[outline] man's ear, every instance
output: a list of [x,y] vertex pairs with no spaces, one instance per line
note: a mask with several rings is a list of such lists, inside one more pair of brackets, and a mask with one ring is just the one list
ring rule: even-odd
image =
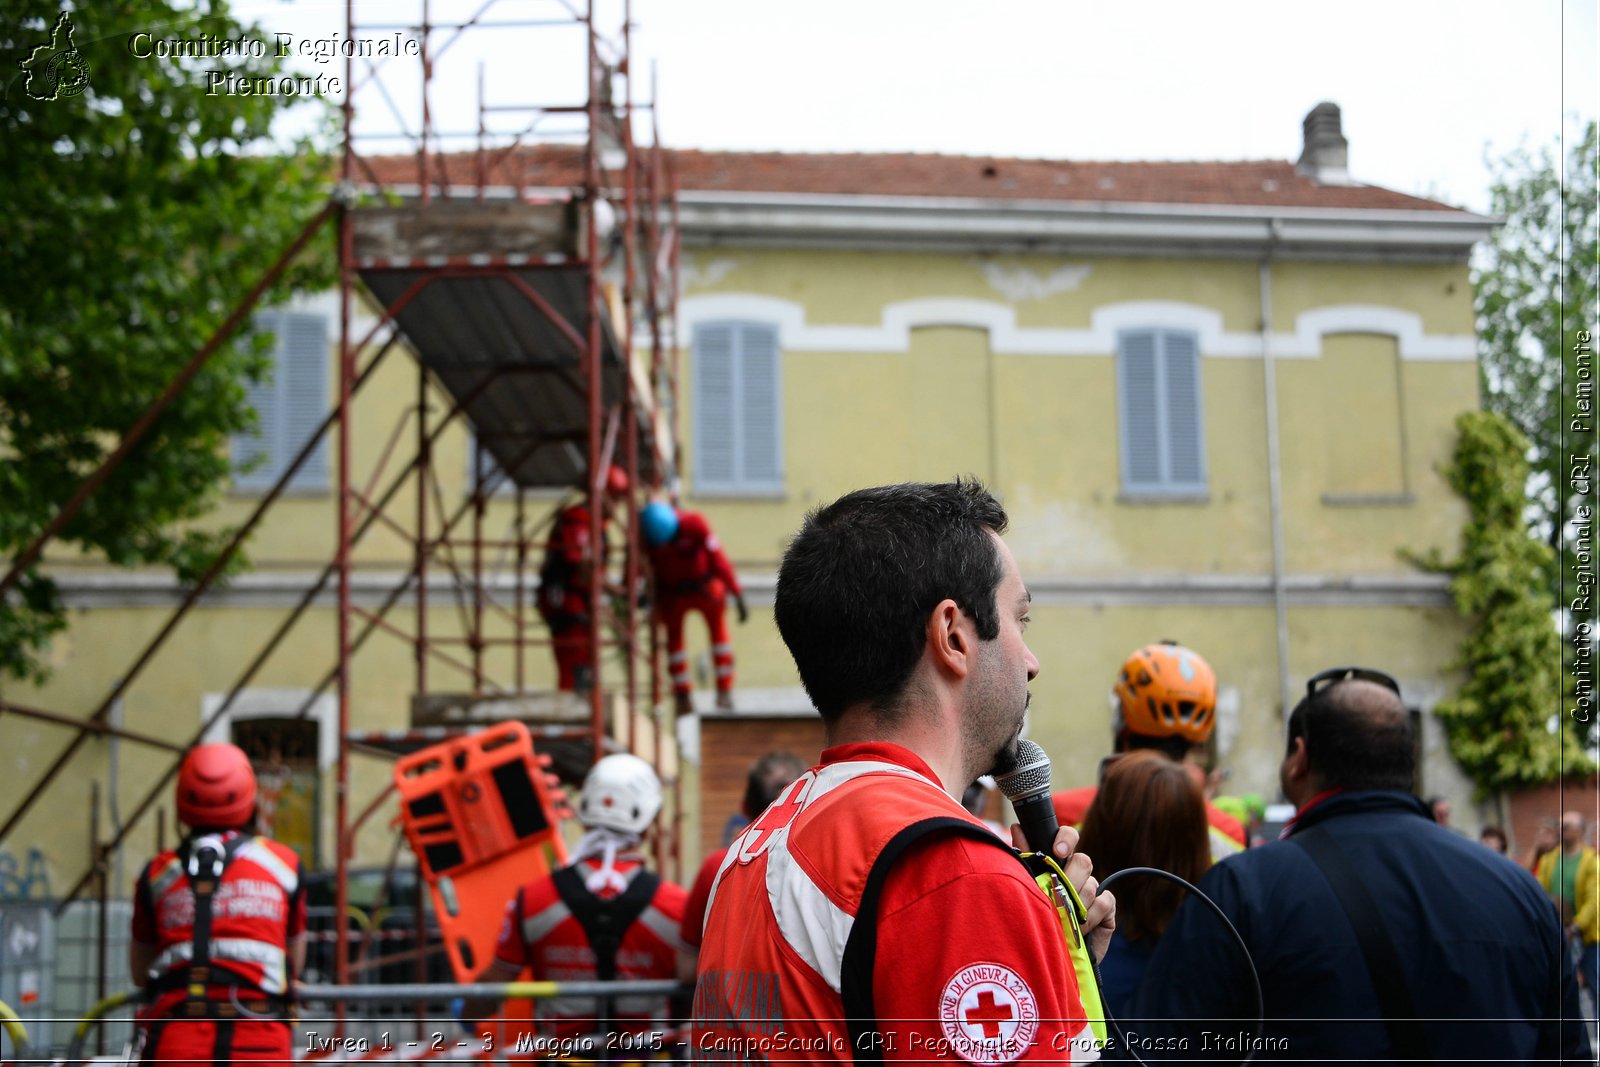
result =
[[944,599],[930,613],[927,625],[926,642],[927,651],[936,666],[958,678],[965,677],[972,668],[976,651],[976,637],[971,622],[952,599]]
[[1284,775],[1292,781],[1302,781],[1309,775],[1310,769],[1306,749],[1305,738],[1301,736],[1293,739],[1284,763]]

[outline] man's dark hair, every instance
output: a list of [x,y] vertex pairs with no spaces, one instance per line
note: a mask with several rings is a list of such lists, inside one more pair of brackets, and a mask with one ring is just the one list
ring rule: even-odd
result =
[[746,787],[741,807],[744,814],[753,820],[775,801],[784,788],[806,771],[806,763],[792,753],[775,751],[768,753],[753,763],[748,773]]
[[1329,789],[1412,791],[1415,780],[1414,733],[1410,717],[1399,697],[1372,682],[1340,681],[1302,699],[1292,712],[1288,724],[1288,751],[1292,751],[1295,738],[1305,738],[1308,764]]
[[979,639],[992,641],[999,633],[995,597],[1003,571],[993,535],[1003,533],[1008,521],[1003,508],[976,478],[961,478],[949,483],[909,483],[858,490],[809,512],[785,553],[778,576],[774,611],[778,628],[795,661],[805,689],[826,723],[834,721],[847,707],[864,702],[886,715],[898,713],[898,700],[922,652],[926,625],[932,609],[947,597],[974,619]]

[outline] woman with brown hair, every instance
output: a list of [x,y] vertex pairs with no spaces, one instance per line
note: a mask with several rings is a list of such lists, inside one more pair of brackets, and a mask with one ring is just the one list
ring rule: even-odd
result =
[[[1097,794],[1083,821],[1079,849],[1094,859],[1096,879],[1103,881],[1115,872],[1133,867],[1151,867],[1170,872],[1194,884],[1211,864],[1207,819],[1202,794],[1189,770],[1156,751],[1134,751],[1109,761]],[[1132,876],[1118,890],[1117,927],[1100,966],[1104,1001],[1113,1016],[1122,1017],[1137,989],[1156,944],[1187,892],[1173,881],[1147,876]]]

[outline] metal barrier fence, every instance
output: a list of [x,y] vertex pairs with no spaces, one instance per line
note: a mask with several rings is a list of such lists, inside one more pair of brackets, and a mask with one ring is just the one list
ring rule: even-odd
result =
[[[514,1000],[521,999],[594,998],[600,1017],[610,1017],[609,1003],[625,997],[669,997],[688,994],[689,986],[672,980],[641,980],[633,981],[599,981],[483,983],[423,983],[380,985],[304,985],[297,987],[298,1019],[294,1049],[297,1057],[315,1063],[320,1057],[306,1053],[359,1051],[363,1061],[382,1061],[385,1048],[395,1053],[394,1059],[418,1059],[428,1052],[468,1049],[457,1058],[537,1060],[582,1058],[615,1062],[648,1060],[670,1052],[665,1028],[660,1041],[607,1042],[602,1034],[582,1043],[536,1038],[512,1048],[480,1048],[476,1040],[463,1040],[465,1032],[420,1032],[414,1041],[394,1033],[399,1017],[339,1019],[310,1015],[306,1009],[326,1006],[447,1004],[457,999]],[[84,1064],[86,1046],[106,1017],[119,1008],[142,1003],[143,993],[125,990],[96,1004],[76,1025],[62,1060],[33,1060],[25,1029],[8,1006],[0,1001],[0,1022],[14,1045],[13,1057],[5,1063]],[[306,1033],[327,1033],[320,1046],[306,1038]],[[307,1030],[309,1022],[326,1023],[319,1031]],[[411,1018],[423,1030],[425,1015]]]
[[13,1055],[20,1061],[28,1055],[30,1050],[27,1031],[16,1012],[5,1001],[0,1001],[0,1024],[5,1035],[9,1037],[13,1048]]

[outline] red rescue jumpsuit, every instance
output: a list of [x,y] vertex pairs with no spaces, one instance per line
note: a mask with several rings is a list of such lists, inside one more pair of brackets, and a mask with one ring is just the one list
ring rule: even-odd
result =
[[[530,967],[534,981],[594,981],[597,976],[596,956],[583,927],[557,891],[552,875],[526,883],[508,903],[495,952],[497,960],[519,968]],[[623,934],[615,959],[617,980],[671,979],[675,977],[677,952],[682,945],[678,933],[684,911],[685,893],[681,887],[662,880],[649,903]],[[539,1002],[540,1018],[553,1022],[559,1039],[592,1032],[595,1026],[593,997],[544,999]],[[627,1025],[622,1029],[639,1034],[649,1031],[651,1016],[664,1006],[661,998],[619,997],[612,1018]],[[599,894],[605,900],[619,894],[644,867],[637,856],[619,857],[614,868],[620,883]],[[585,876],[599,869],[599,860],[589,859],[578,864]]]
[[734,659],[730,633],[726,620],[725,598],[731,593],[742,598],[742,591],[733,567],[702,514],[685,510],[679,512],[679,526],[673,539],[663,545],[647,547],[655,582],[655,611],[667,629],[668,663],[674,694],[681,704],[692,692],[684,634],[684,619],[690,610],[699,611],[706,619],[710,634],[718,694],[731,694],[734,683]]
[[[591,514],[585,505],[575,504],[558,511],[545,545],[545,557],[541,567],[537,609],[549,628],[558,672],[558,690],[575,691],[579,672],[586,669],[592,683],[595,660],[589,620],[592,613],[588,584],[588,569],[594,562],[591,546]],[[599,566],[604,567],[607,548],[602,535]]]
[[[131,935],[136,941],[157,947],[158,953],[151,967],[153,1002],[140,1016],[144,1062],[205,1065],[233,1060],[291,1059],[291,1027],[284,1017],[293,979],[289,943],[305,929],[305,907],[297,856],[288,847],[256,835],[240,843],[211,896],[212,917],[208,951],[210,976],[203,1005],[191,1008],[185,1004],[194,942],[195,897],[178,850],[161,852],[140,874],[135,893]],[[228,844],[241,836],[238,830],[196,836],[192,841]]]

